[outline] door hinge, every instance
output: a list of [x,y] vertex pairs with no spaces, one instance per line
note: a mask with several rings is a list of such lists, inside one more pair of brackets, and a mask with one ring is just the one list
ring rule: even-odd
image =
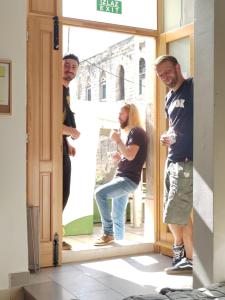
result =
[[54,50],[59,50],[59,20],[58,16],[54,16],[53,18],[54,22],[54,42],[53,40],[54,44]]
[[26,35],[26,39],[28,43],[29,40],[29,32],[27,30]]
[[26,133],[26,143],[29,143],[29,135],[30,134]]
[[56,233],[54,234],[53,247],[53,263],[55,267],[57,267],[59,262],[59,237],[58,233]]

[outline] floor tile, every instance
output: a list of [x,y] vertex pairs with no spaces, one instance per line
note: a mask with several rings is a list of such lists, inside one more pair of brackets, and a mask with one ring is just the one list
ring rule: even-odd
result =
[[25,290],[36,299],[47,300],[70,300],[74,298],[73,295],[64,289],[63,289],[58,285],[54,282],[45,282],[47,283],[36,284],[25,287]]
[[120,294],[112,290],[106,290],[104,291],[99,291],[94,293],[90,293],[84,294],[79,297],[80,300],[122,300],[124,297]]
[[95,279],[84,274],[82,275],[76,276],[68,278],[58,279],[55,281],[70,292],[76,294],[82,294],[86,292],[92,292],[104,290],[106,289],[105,285],[96,280]]
[[118,292],[124,296],[135,295],[141,294],[145,294],[150,293],[155,291],[155,287],[150,285],[148,286],[146,286],[138,284],[135,283],[135,279],[132,281],[112,276],[108,276],[104,278],[99,278],[98,281],[99,281],[109,288],[113,289],[114,291]]
[[132,295],[145,294],[156,292],[165,287],[176,288],[192,288],[192,276],[175,276],[167,275],[164,271],[165,268],[171,265],[171,258],[159,254],[143,255],[137,255],[112,259],[99,260],[85,263],[76,263],[64,264],[62,267],[42,269],[39,273],[31,275],[30,283],[40,282],[44,282],[48,283],[50,281],[54,282],[65,289],[65,291],[74,296],[74,299],[87,300],[121,300],[125,297]]

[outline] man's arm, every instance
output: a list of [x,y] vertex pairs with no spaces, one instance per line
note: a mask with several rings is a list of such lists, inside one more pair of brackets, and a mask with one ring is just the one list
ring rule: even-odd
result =
[[75,147],[73,147],[69,142],[67,138],[66,140],[68,148],[68,152],[69,156],[75,156],[76,155],[76,151]]
[[75,128],[64,125],[63,126],[63,135],[71,136],[74,140],[75,139],[79,138],[80,134],[80,132]]
[[140,147],[139,146],[134,144],[126,146],[123,142],[120,137],[120,134],[116,132],[113,132],[112,136],[111,134],[111,139],[115,141],[117,143],[119,152],[124,156],[127,160],[132,161],[136,156]]
[[122,141],[121,139],[117,144],[118,144],[118,149],[123,156],[128,160],[130,161],[134,160],[137,154],[140,147],[139,146],[134,144],[126,146]]
[[[161,133],[160,141],[162,146],[164,146],[169,147],[171,143],[170,138],[168,136],[168,129],[167,132],[162,134]],[[169,119],[168,111],[166,108],[166,118]],[[169,121],[169,126],[172,126],[171,121]]]

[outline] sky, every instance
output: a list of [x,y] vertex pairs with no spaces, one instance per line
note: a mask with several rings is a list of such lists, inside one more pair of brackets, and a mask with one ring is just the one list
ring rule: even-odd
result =
[[[118,14],[99,11],[97,9],[97,0],[63,0],[63,16],[73,18],[102,22],[114,24],[124,25],[142,28],[151,29],[157,29],[157,0],[119,0],[122,4],[122,14]],[[111,1],[107,0],[107,2],[111,3]]]
[[[117,43],[131,36],[131,35],[124,34],[106,31],[97,30],[77,27],[73,27],[63,26],[63,52],[65,53],[72,51],[76,50],[75,54],[79,57],[80,61],[90,57],[103,51],[108,47]],[[68,31],[69,33],[69,47],[69,51],[68,50]]]
[[[118,14],[99,11],[97,9],[97,2],[101,0],[63,0],[63,16],[71,18],[116,24],[125,25],[133,27],[156,29],[157,23],[157,0],[140,0],[136,1],[132,0],[120,0],[122,4],[122,14]],[[117,43],[129,37],[131,35],[98,30],[81,28],[79,27],[70,27],[70,49],[76,49],[76,54],[81,61],[96,54],[100,53],[108,47]],[[64,46],[63,53],[68,53],[68,26],[64,26],[63,35],[63,44]],[[106,2],[111,3],[111,0]]]

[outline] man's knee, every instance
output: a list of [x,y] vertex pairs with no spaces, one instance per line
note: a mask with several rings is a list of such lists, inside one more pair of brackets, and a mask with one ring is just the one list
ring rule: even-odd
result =
[[99,198],[99,191],[96,189],[94,193],[94,196],[96,200]]
[[104,187],[101,187],[101,186],[97,188],[96,189],[94,193],[96,201],[97,200],[102,198],[106,196],[104,194]]
[[126,214],[126,210],[123,211],[119,210],[114,210],[112,213],[112,217],[115,223],[118,224],[123,224],[125,221]]
[[125,216],[121,215],[119,216],[114,214],[112,217],[113,219],[114,224],[121,227],[124,225],[125,221]]

